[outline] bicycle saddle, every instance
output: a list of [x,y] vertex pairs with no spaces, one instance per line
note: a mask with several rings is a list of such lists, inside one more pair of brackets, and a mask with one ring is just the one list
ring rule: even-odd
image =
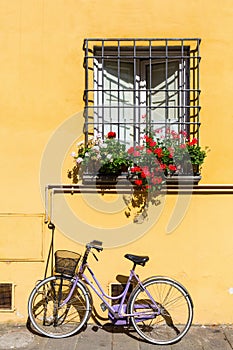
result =
[[143,266],[145,266],[145,264],[149,259],[149,257],[147,256],[139,256],[130,254],[126,254],[125,257],[126,258],[130,260],[136,264]]

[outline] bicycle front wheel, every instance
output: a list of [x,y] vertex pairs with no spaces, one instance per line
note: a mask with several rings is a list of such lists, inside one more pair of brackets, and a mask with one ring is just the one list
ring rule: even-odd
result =
[[181,339],[188,331],[191,325],[193,317],[193,306],[191,298],[185,288],[177,282],[171,279],[163,277],[154,277],[143,282],[143,288],[139,286],[132,293],[129,299],[128,306],[128,313],[133,315],[131,318],[132,325],[140,336],[151,343],[159,345],[167,345],[175,343]]
[[54,338],[63,338],[74,334],[79,331],[88,320],[91,312],[91,302],[88,291],[83,283],[79,281],[72,294],[69,301],[63,305],[62,304],[69,294],[73,285],[73,281],[72,277],[58,276],[51,276],[39,283],[32,291],[28,303],[28,312],[30,320],[35,329],[46,336]]

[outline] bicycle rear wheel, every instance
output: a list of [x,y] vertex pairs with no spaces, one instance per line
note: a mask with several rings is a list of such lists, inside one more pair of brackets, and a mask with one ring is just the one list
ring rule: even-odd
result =
[[87,288],[79,281],[69,301],[63,306],[60,305],[67,297],[73,285],[73,280],[71,277],[59,276],[52,276],[40,282],[32,291],[28,303],[28,312],[30,320],[35,329],[46,336],[54,338],[63,338],[72,335],[80,330],[88,320],[91,312],[91,302]]
[[128,306],[128,313],[133,314],[137,313],[137,315],[131,317],[132,325],[140,336],[151,343],[159,345],[167,345],[175,343],[181,339],[188,331],[191,325],[193,317],[193,304],[190,296],[185,288],[177,282],[171,279],[163,277],[154,277],[143,282],[143,289],[139,286],[133,291],[129,299]]

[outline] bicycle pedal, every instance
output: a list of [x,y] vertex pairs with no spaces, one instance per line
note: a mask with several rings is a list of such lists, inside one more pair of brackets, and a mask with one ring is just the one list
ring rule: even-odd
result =
[[103,312],[107,310],[106,304],[104,302],[100,304],[100,306]]

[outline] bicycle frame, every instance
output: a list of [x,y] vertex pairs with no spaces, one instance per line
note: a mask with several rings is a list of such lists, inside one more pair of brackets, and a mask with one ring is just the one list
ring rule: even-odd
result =
[[[70,299],[75,289],[78,282],[83,279],[86,283],[98,296],[112,315],[115,320],[127,318],[133,316],[137,316],[141,320],[140,316],[146,319],[152,318],[160,314],[160,308],[147,289],[143,288],[143,284],[135,272],[134,269],[130,270],[130,274],[127,281],[126,285],[122,293],[114,297],[109,295],[105,293],[100,283],[91,269],[87,263],[85,265],[81,265],[79,272],[76,276],[71,289],[66,299],[62,302],[61,307],[65,305]],[[138,284],[142,290],[144,290],[151,302],[150,308],[150,312],[146,315],[145,311],[142,313],[138,312],[133,314],[126,313],[126,304],[125,302],[127,294],[129,290],[130,285],[133,278],[135,278]],[[97,288],[95,286],[84,273],[85,268],[88,270],[95,283]],[[105,298],[112,300],[119,300],[120,302],[119,304],[112,306],[110,304]],[[142,305],[143,310],[147,307],[149,310],[149,306]],[[153,309],[153,313],[151,313],[151,308]]]

